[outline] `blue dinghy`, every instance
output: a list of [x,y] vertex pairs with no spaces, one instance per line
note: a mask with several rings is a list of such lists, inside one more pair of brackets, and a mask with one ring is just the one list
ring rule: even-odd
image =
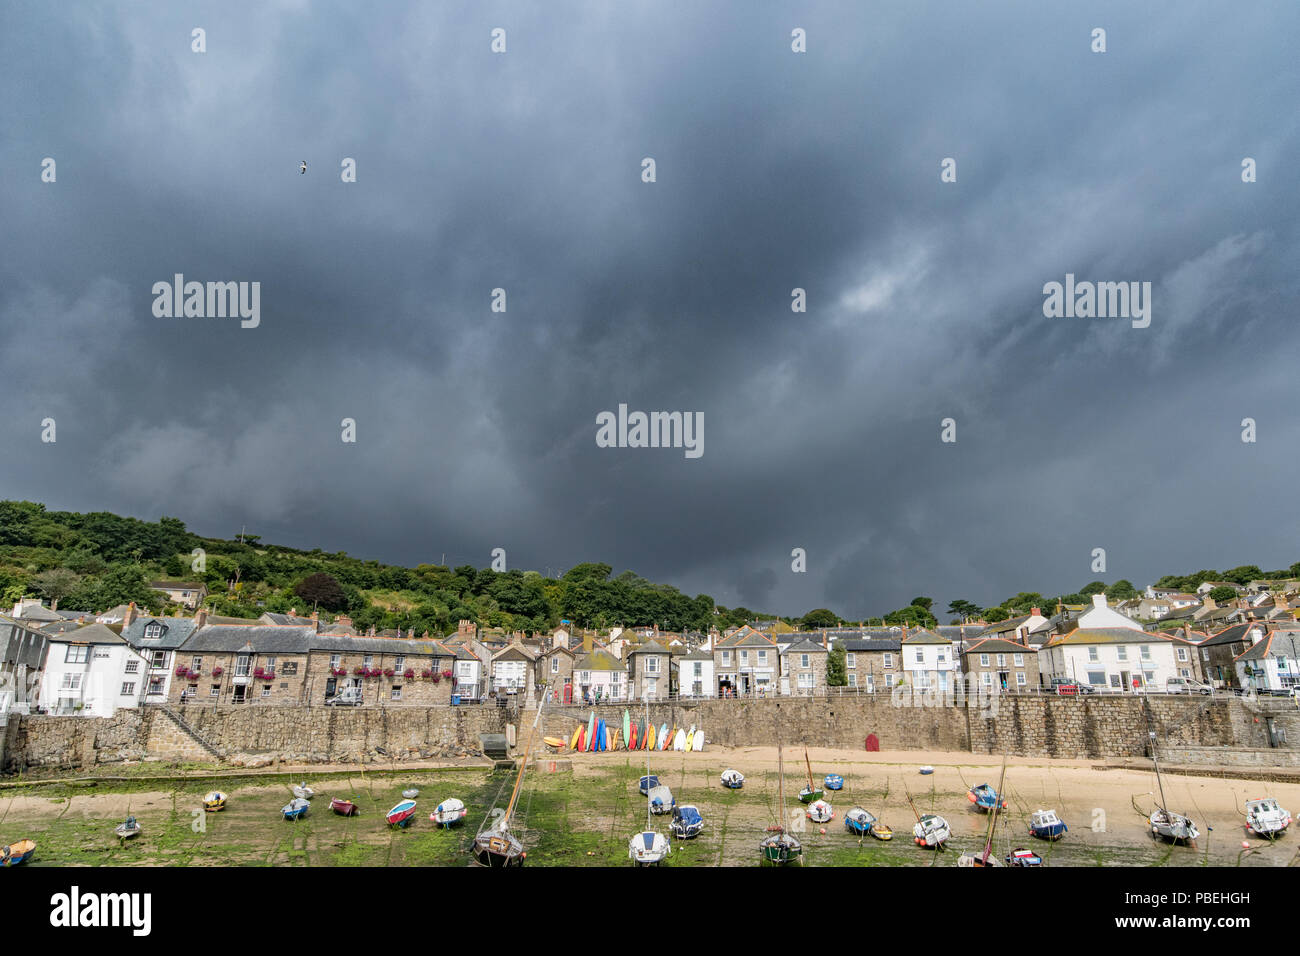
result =
[[702,816],[696,807],[692,805],[682,805],[674,808],[670,828],[673,835],[681,839],[687,839],[695,837],[701,832],[704,822]]
[[827,774],[824,778],[824,787],[828,790],[838,791],[843,788],[844,782],[842,775],[836,774]]
[[1004,809],[1008,806],[1006,801],[1001,799],[997,792],[988,784],[981,784],[968,790],[968,799],[977,809],[987,812],[999,806]]
[[310,802],[302,798],[296,798],[282,808],[282,813],[285,819],[295,821],[305,816],[310,808]]
[[660,785],[657,775],[642,776],[639,781],[639,790],[642,795],[647,795],[649,790]]
[[1037,838],[1053,841],[1060,839],[1067,831],[1067,827],[1059,818],[1055,810],[1037,810],[1032,815],[1029,830],[1031,835]]

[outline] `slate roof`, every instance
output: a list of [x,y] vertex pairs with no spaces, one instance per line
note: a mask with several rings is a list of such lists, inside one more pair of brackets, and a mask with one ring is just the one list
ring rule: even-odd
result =
[[1208,638],[1200,642],[1199,646],[1204,647],[1220,646],[1239,642],[1250,643],[1251,639],[1248,634],[1251,627],[1262,626],[1252,622],[1247,622],[1228,627]]
[[952,644],[951,640],[940,635],[928,629],[921,628],[910,632],[908,637],[902,641],[910,645],[919,644]]
[[1281,656],[1291,660],[1300,660],[1300,630],[1276,630],[1270,632],[1261,640],[1235,657],[1234,660],[1261,660],[1271,656]]
[[400,654],[418,656],[453,657],[453,649],[435,641],[370,637],[363,637],[347,634],[314,633],[314,628],[304,628],[312,632],[309,641],[309,647],[313,650],[347,653]]
[[[177,649],[196,631],[194,618],[156,617],[145,617],[138,619],[123,629],[121,636],[133,647],[147,647],[151,649]],[[156,623],[164,629],[161,638],[154,640],[146,640],[144,636],[146,627]]]
[[683,661],[712,661],[713,657],[712,652],[703,650],[698,648],[689,653],[681,656],[679,659]]
[[1054,647],[1064,645],[1122,644],[1133,644],[1154,643],[1162,641],[1169,642],[1169,638],[1163,635],[1121,627],[1105,627],[1101,628],[1078,628],[1064,635],[1058,635],[1042,647]]
[[1023,615],[988,625],[981,633],[982,636],[991,637],[999,633],[1017,630],[1020,626],[1025,624],[1034,615]]
[[273,612],[266,612],[260,617],[266,619],[265,623],[280,625],[314,625],[315,622],[308,618],[288,614]]
[[538,657],[537,652],[523,645],[517,643],[513,643],[498,651],[492,655],[492,660],[503,660],[508,659],[507,655],[516,655],[521,657],[530,662],[535,662]]
[[819,642],[804,638],[795,642],[784,649],[783,653],[788,654],[799,653],[797,654],[810,653],[828,653],[827,649]]
[[845,651],[850,653],[883,652],[889,651],[896,652],[901,651],[901,637],[888,637],[850,638],[840,639],[834,642],[844,647]]
[[254,625],[207,625],[197,630],[180,646],[184,651],[237,652],[249,647],[258,654],[306,654],[320,635],[316,634],[314,627],[252,624]]
[[629,657],[640,654],[647,654],[670,655],[671,653],[667,648],[651,640],[650,642],[636,647],[628,652]]
[[1010,640],[998,638],[988,638],[976,642],[963,653],[968,655],[979,653],[1037,653],[1037,647],[1027,646]]
[[574,671],[625,671],[626,667],[622,662],[606,651],[593,651],[574,663]]
[[99,623],[92,623],[60,636],[56,640],[60,643],[106,645],[125,645],[123,638],[103,624]]

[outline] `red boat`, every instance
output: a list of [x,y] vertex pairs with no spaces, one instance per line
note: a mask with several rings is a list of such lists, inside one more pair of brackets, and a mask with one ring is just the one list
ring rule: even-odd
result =
[[340,798],[332,798],[330,804],[330,809],[338,815],[350,816],[359,814],[358,808],[354,802]]
[[405,799],[388,811],[386,818],[389,825],[406,828],[410,823],[416,808],[415,800]]

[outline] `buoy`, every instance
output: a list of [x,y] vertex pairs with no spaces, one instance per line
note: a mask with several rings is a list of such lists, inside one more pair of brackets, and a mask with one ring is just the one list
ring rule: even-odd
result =
[[826,831],[824,827],[822,827],[819,831],[821,835],[825,835]]
[[1243,849],[1249,849],[1250,845],[1248,841],[1243,841],[1242,844]]

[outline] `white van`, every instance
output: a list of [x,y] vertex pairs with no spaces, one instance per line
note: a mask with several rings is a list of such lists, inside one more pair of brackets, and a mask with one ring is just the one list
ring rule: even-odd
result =
[[1167,693],[1198,693],[1206,695],[1211,694],[1211,688],[1207,685],[1193,679],[1185,677],[1172,677],[1167,680],[1165,689]]

